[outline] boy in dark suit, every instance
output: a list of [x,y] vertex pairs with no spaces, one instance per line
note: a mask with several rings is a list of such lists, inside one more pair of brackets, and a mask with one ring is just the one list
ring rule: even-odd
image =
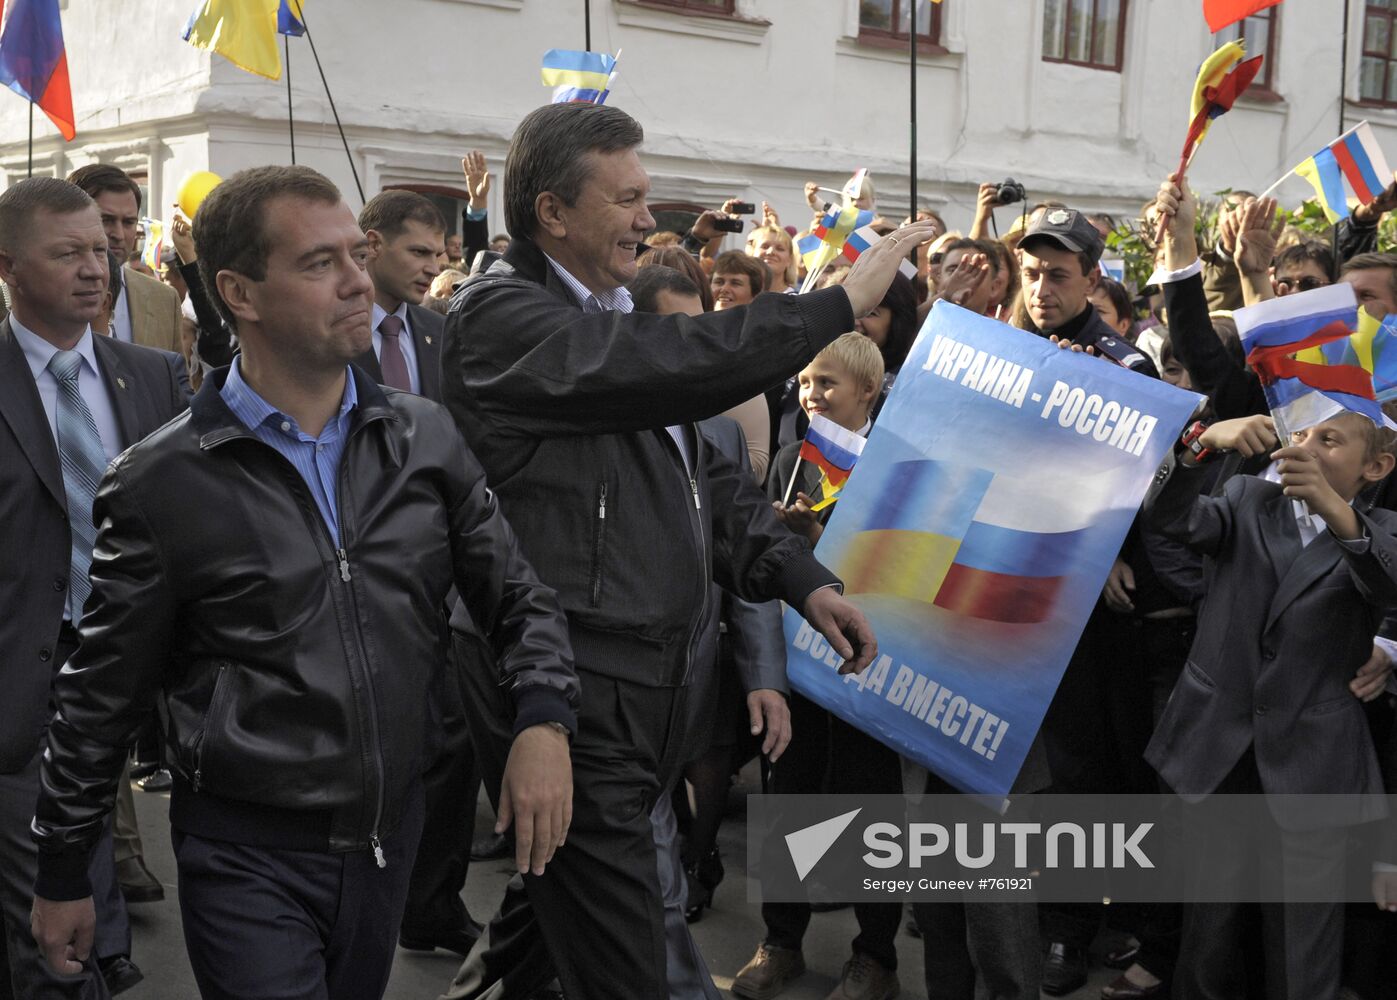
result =
[[[1244,475],[1232,478],[1218,497],[1198,496],[1205,472],[1198,461],[1217,451],[1237,451],[1245,457],[1263,454],[1277,442],[1272,420],[1264,415],[1215,423],[1160,470],[1144,508],[1154,527],[1212,558],[1209,587],[1188,663],[1145,754],[1165,782],[1188,801],[1216,793],[1380,795],[1384,789],[1361,702],[1348,689],[1355,669],[1368,658],[1385,610],[1397,604],[1397,514],[1353,501],[1364,488],[1383,479],[1393,469],[1395,436],[1357,413],[1345,412],[1301,432],[1275,454],[1279,482]],[[1338,996],[1343,912],[1339,904],[1288,905],[1261,911],[1267,997],[1330,998]],[[1240,950],[1252,914],[1242,903],[1193,905],[1186,915],[1176,997],[1222,998],[1246,996],[1248,972]],[[1353,807],[1321,817],[1277,814],[1281,841],[1288,850],[1314,850],[1317,828],[1358,824],[1381,817],[1381,799],[1360,796]],[[1214,871],[1245,872],[1256,862],[1257,845],[1242,836],[1215,840],[1207,858]],[[1326,848],[1310,858],[1308,874],[1341,879],[1344,859]]]

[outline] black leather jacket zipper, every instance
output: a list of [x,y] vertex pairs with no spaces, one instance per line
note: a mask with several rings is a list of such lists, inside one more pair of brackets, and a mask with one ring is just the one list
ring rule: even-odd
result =
[[[352,522],[346,515],[346,499],[349,494],[345,473],[344,455],[336,472],[337,482],[336,504],[342,545],[336,551],[340,580],[346,591],[353,620],[353,632],[368,701],[368,720],[377,774],[375,810],[370,836],[370,846],[379,868],[386,868],[386,861],[381,845],[379,834],[384,809],[386,773],[379,727],[376,691],[362,634],[358,625],[359,615],[349,559],[347,534]],[[347,450],[357,428],[352,428],[346,439],[345,449]]]

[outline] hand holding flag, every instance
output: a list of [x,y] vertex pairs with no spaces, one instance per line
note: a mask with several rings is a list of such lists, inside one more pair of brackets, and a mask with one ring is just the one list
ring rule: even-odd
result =
[[[1223,45],[1202,64],[1197,78],[1191,103],[1190,122],[1177,171],[1178,183],[1182,186],[1184,175],[1213,120],[1230,110],[1235,102],[1250,85],[1259,71],[1264,57],[1258,56],[1244,62],[1245,48],[1243,41],[1233,41]],[[1162,219],[1156,235],[1156,243],[1162,241],[1166,224]]]
[[[1335,363],[1326,359],[1318,364],[1309,349],[1324,348],[1339,341],[1352,345],[1351,334],[1360,329],[1357,300],[1351,284],[1342,283],[1267,301],[1233,312],[1248,363],[1260,379],[1281,440],[1286,442],[1292,432],[1305,430],[1345,410],[1360,413],[1381,427],[1387,423],[1375,396],[1372,372],[1358,364]],[[1371,330],[1371,322],[1361,329]]]

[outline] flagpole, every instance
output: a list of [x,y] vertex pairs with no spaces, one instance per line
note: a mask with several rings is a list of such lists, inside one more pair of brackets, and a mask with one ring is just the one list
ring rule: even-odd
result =
[[28,133],[28,154],[27,177],[33,177],[33,138],[34,116],[34,102],[30,99],[29,104]]
[[305,30],[305,35],[310,46],[317,69],[329,103],[356,186],[362,204],[366,203],[366,199],[348,143],[317,51],[308,23],[304,17],[302,6],[300,21]]
[[909,168],[909,220],[915,222],[917,218],[918,186],[917,155],[917,30],[916,21],[917,5],[922,0],[904,0],[912,5],[909,11],[909,68],[910,92],[909,111],[910,133]]
[[789,506],[791,495],[795,488],[802,461],[802,457],[798,454],[797,460],[793,468],[789,483],[784,495],[782,503],[783,507]]
[[585,42],[585,51],[591,51],[592,42],[591,35],[590,13],[591,7],[590,0],[584,0],[584,20]]
[[1349,38],[1350,8],[1350,0],[1344,0],[1342,39],[1341,46],[1341,75],[1339,95],[1339,132],[1341,136],[1346,130],[1346,92]]
[[296,165],[296,154],[292,92],[292,87],[289,50],[289,34],[283,35],[285,54],[284,62],[287,92],[288,127],[289,131],[291,164]]

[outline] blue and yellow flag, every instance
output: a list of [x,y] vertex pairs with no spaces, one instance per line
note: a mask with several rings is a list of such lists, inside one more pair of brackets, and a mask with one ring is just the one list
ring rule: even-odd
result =
[[278,14],[281,0],[204,0],[191,16],[183,34],[184,39],[197,47],[218,53],[241,69],[272,79],[280,79],[281,64],[277,40]]
[[552,87],[567,86],[585,90],[603,91],[607,89],[610,76],[616,64],[615,58],[609,54],[586,51],[552,49],[544,54],[541,72],[543,84]]

